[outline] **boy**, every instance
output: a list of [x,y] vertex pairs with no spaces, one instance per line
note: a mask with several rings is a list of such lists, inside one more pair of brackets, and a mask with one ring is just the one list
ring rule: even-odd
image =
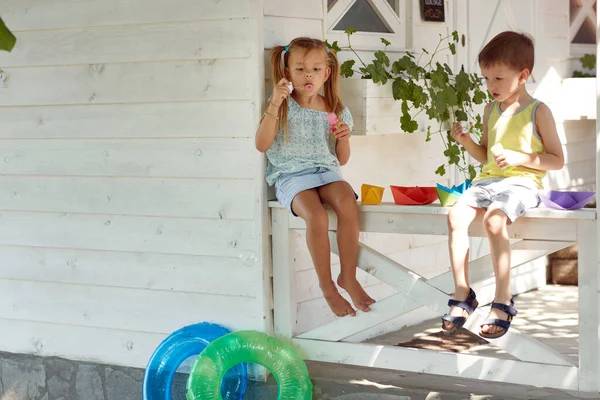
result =
[[527,209],[538,207],[540,203],[538,193],[547,170],[558,170],[564,166],[564,157],[552,113],[546,105],[535,99],[527,92],[525,84],[534,66],[534,50],[533,41],[528,35],[507,31],[497,35],[480,52],[478,60],[488,90],[496,100],[486,105],[483,117],[483,135],[480,143],[475,143],[457,122],[452,128],[451,136],[467,150],[469,154],[484,166],[472,185],[457,201],[448,216],[450,257],[455,287],[453,299],[449,300],[450,312],[442,317],[442,329],[449,335],[465,324],[467,318],[478,305],[474,291],[468,285],[468,260],[469,248],[468,227],[477,216],[481,216],[490,246],[496,284],[495,296],[488,319],[481,325],[480,336],[490,339],[502,337],[508,330],[513,317],[517,315],[510,289],[510,245],[506,227],[525,213]]

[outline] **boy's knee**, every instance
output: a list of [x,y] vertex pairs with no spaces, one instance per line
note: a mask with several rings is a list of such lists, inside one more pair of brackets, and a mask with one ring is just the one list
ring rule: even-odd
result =
[[483,220],[483,224],[484,228],[488,234],[494,235],[499,234],[504,230],[507,224],[508,218],[505,213],[499,210],[495,209],[487,212],[484,216]]
[[450,209],[448,215],[447,221],[449,230],[452,231],[468,228],[470,221],[468,213],[470,210],[463,206],[455,206]]

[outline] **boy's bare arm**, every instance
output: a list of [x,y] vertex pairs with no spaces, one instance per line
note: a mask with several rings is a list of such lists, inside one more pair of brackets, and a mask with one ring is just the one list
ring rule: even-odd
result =
[[535,122],[537,130],[542,139],[546,152],[542,154],[526,154],[525,160],[521,165],[531,168],[542,170],[560,170],[564,165],[564,156],[561,143],[556,128],[556,124],[551,111],[548,106],[542,103],[538,106],[535,117]]
[[469,154],[479,162],[484,165],[487,163],[487,143],[488,139],[487,124],[487,118],[492,103],[490,103],[484,108],[483,129],[482,137],[479,144],[473,141],[469,134],[463,133],[459,123],[456,123],[452,128],[451,135],[458,143],[462,145]]

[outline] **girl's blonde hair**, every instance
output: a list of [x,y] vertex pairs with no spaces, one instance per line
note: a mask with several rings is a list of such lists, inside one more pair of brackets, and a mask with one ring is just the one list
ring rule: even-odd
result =
[[[335,113],[340,119],[343,108],[343,105],[340,97],[339,86],[340,67],[335,52],[326,47],[322,40],[305,37],[300,37],[291,41],[288,46],[276,46],[271,49],[270,54],[270,58],[272,69],[272,78],[274,86],[283,78],[285,78],[285,68],[288,67],[289,55],[294,51],[300,49],[308,51],[315,50],[325,50],[327,55],[326,59],[327,67],[331,68],[331,73],[328,79],[324,84],[324,98],[326,103],[327,111]],[[286,98],[282,103],[278,111],[279,120],[278,125],[278,130],[283,128],[284,138],[287,142],[288,128],[288,99]]]

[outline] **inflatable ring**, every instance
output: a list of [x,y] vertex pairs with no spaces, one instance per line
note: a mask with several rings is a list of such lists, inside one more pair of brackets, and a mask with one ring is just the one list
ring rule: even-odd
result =
[[240,363],[254,363],[259,364],[269,369],[274,376],[278,384],[278,400],[312,400],[312,387],[306,365],[295,350],[289,345],[281,340],[256,331],[240,331],[225,335],[208,345],[200,355],[194,364],[187,382],[187,400],[221,400],[219,387],[224,374],[232,367]]
[[[166,338],[157,348],[151,357],[147,366],[143,384],[143,400],[172,400],[171,387],[174,375],[178,367],[189,357],[200,354],[211,342],[231,332],[227,328],[214,324],[201,323],[187,326],[176,331]],[[226,376],[220,389],[223,394],[223,398],[229,400],[242,400],[246,390],[247,378],[247,369],[245,364],[241,364],[232,369]]]

